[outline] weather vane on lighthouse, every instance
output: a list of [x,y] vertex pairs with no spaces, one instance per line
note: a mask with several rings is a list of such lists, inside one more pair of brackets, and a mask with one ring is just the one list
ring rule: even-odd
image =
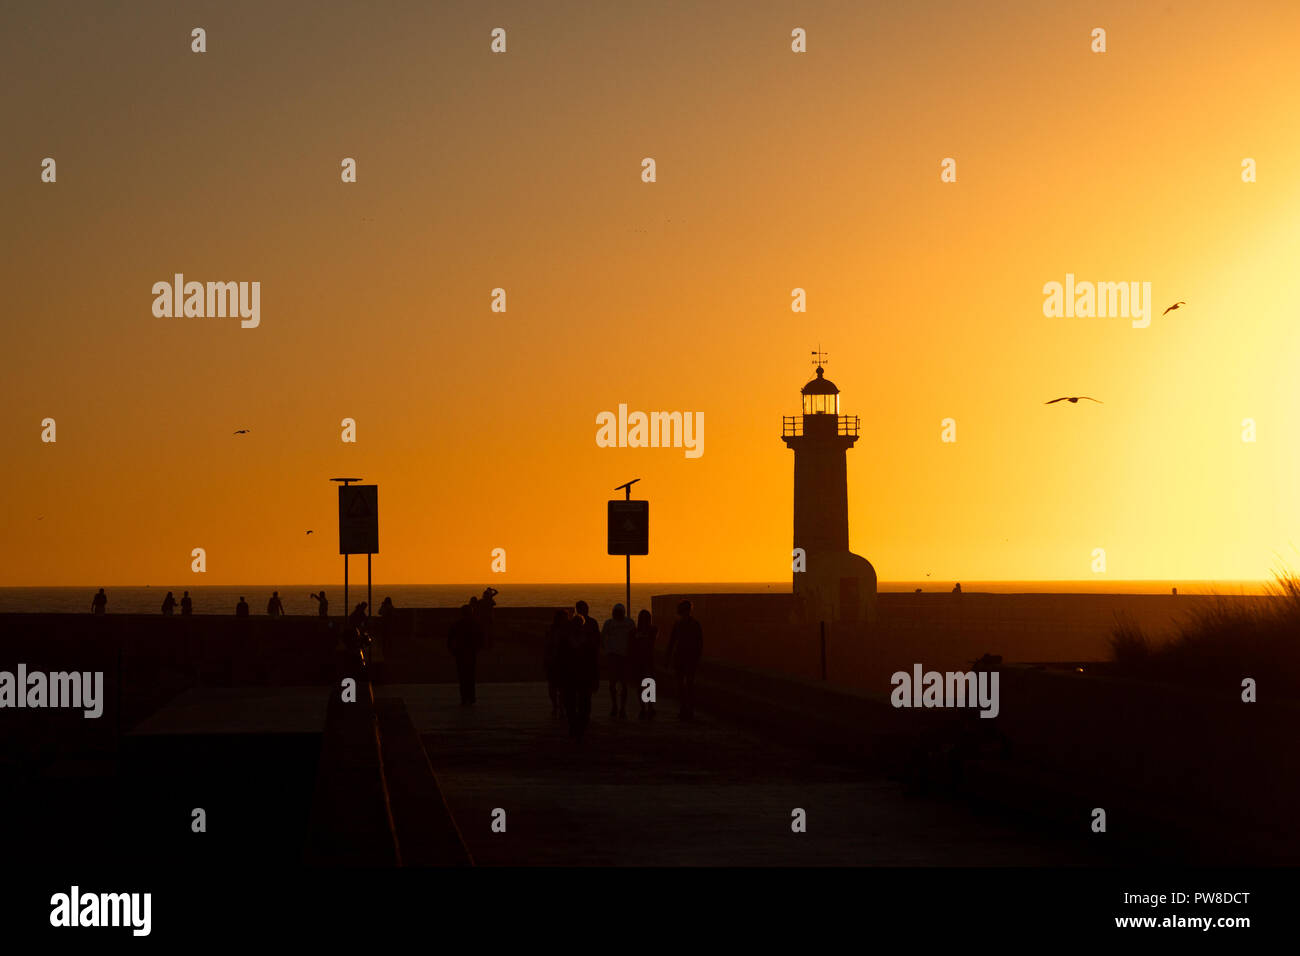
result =
[[827,353],[821,351],[819,346],[817,350],[812,351],[813,359],[813,363],[815,367],[822,367],[826,364],[828,364]]

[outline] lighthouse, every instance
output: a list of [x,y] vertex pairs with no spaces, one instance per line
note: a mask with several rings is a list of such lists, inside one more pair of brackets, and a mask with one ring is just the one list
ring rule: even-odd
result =
[[841,414],[839,390],[824,374],[825,353],[817,352],[815,377],[801,388],[802,415],[783,417],[782,439],[794,453],[794,549],[802,549],[805,567],[800,571],[796,550],[794,593],[799,597],[805,620],[850,623],[870,623],[875,617],[877,583],[875,570],[866,559],[849,551],[846,453],[859,440],[860,418]]

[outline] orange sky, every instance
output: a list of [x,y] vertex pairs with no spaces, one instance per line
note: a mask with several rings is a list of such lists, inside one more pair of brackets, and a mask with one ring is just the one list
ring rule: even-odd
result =
[[[780,580],[790,576],[792,457],[779,438],[820,342],[847,413],[862,415],[863,438],[849,454],[851,541],[885,579],[1091,579],[1092,549],[1105,547],[1111,579],[1245,579],[1300,560],[1300,124],[1300,8],[1293,3],[908,4],[902,11],[851,3],[262,4],[221,2],[7,8],[0,16],[5,369],[0,585],[338,581],[333,475],[354,474],[381,485],[379,579],[392,583],[620,580],[623,560],[604,555],[604,500],[626,479],[651,501],[651,555],[633,562],[641,581]],[[1157,314],[1146,330],[1117,318],[1044,318],[1042,286],[1070,272],[1083,281],[1151,281]],[[154,318],[151,286],[180,272],[197,281],[261,281],[261,327],[230,319]],[[704,412],[705,451],[597,448],[595,416],[618,407]],[[1105,405],[1041,404],[1066,393],[1096,395]],[[208,574],[190,577],[191,548],[207,549]],[[488,52],[492,27],[508,29],[508,54]],[[339,442],[342,417],[358,420],[357,445]],[[488,575],[494,547],[507,549],[507,574]],[[340,183],[342,157],[357,158],[359,182]],[[207,28],[208,53],[190,53],[192,27]],[[789,52],[794,26],[808,30],[808,54]],[[943,157],[957,158],[958,183],[939,182]],[[792,288],[808,290],[808,314],[790,312]],[[1241,183],[1241,158],[1257,159],[1259,182]],[[58,183],[39,182],[43,157],[57,159]],[[1108,53],[1091,53],[1089,32],[1107,28]],[[658,182],[639,181],[644,156],[658,161]],[[57,444],[39,441],[44,417],[57,419]],[[496,286],[507,289],[508,313],[488,310]],[[944,417],[957,419],[958,442],[939,441]],[[1258,442],[1240,441],[1245,417],[1257,420]]]

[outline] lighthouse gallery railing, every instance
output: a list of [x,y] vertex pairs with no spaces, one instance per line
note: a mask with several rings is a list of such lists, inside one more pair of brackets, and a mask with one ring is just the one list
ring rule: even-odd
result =
[[[859,436],[860,422],[860,416],[838,415],[836,425],[836,431],[837,435],[855,437]],[[783,416],[783,424],[782,437],[797,437],[803,435],[803,421],[806,416]],[[832,416],[814,415],[814,419]]]

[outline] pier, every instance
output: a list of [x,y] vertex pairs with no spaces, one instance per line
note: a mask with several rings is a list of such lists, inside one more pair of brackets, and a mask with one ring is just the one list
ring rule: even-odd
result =
[[[948,711],[894,709],[887,693],[718,658],[741,638],[705,618],[714,653],[702,666],[697,720],[678,721],[669,673],[660,666],[658,716],[652,721],[612,720],[602,683],[587,740],[577,745],[552,715],[542,675],[541,640],[551,609],[499,608],[491,644],[480,655],[478,704],[461,707],[445,637],[454,609],[400,609],[355,703],[340,701],[336,629],[316,618],[3,615],[3,654],[33,667],[105,671],[104,715],[7,713],[5,809],[28,822],[15,838],[87,860],[112,851],[181,866],[258,861],[319,866],[609,865],[1088,865],[1152,860],[1220,863],[1295,861],[1295,838],[1281,826],[1297,775],[1258,747],[1252,721],[1297,726],[1295,707],[1205,700],[1186,690],[1141,691],[1078,667],[1004,666],[1001,715],[991,722]],[[1232,840],[1184,839],[1212,805]],[[1095,804],[1107,807],[1112,826],[1105,836],[1090,833],[1086,815]],[[1268,807],[1236,805],[1241,792],[1270,795]],[[806,833],[790,828],[796,809],[807,817]],[[204,810],[206,833],[191,829],[196,808]],[[505,832],[491,827],[497,810],[504,810]]]

